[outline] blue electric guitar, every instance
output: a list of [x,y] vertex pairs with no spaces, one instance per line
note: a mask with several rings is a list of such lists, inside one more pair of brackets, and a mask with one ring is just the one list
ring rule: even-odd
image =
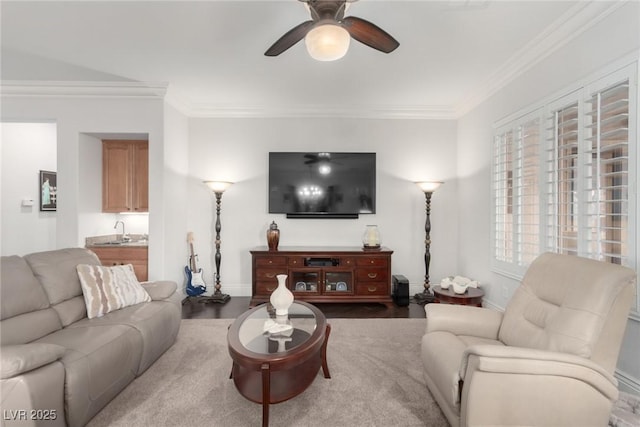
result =
[[193,233],[189,231],[187,238],[188,244],[189,242],[190,252],[189,265],[185,266],[185,271],[187,278],[186,292],[188,296],[197,296],[203,294],[206,290],[206,285],[202,277],[202,269],[197,267],[197,255],[194,254],[193,243]]

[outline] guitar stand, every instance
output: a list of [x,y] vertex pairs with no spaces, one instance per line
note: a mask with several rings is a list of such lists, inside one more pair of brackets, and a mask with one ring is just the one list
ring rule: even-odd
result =
[[218,293],[214,293],[213,295],[207,296],[199,296],[195,297],[199,303],[220,303],[224,304],[230,300],[230,296],[228,294],[224,294],[218,291]]

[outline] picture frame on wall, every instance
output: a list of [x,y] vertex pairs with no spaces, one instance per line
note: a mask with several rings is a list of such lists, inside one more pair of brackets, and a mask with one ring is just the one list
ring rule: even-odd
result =
[[57,173],[53,171],[46,171],[40,170],[39,175],[40,211],[57,211]]

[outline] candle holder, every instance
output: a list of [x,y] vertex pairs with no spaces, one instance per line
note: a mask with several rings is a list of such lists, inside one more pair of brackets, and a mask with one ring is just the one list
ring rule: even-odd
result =
[[379,230],[377,225],[367,225],[364,233],[362,239],[363,245],[363,249],[368,250],[380,250],[381,246],[381,238]]

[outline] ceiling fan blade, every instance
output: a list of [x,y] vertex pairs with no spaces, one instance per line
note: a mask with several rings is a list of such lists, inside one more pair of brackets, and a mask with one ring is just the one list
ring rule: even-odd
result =
[[266,56],[277,56],[291,47],[304,38],[315,22],[310,20],[302,23],[291,29],[273,44],[265,53]]
[[383,52],[385,53],[389,53],[396,49],[399,46],[399,42],[386,32],[374,24],[363,19],[351,16],[350,16],[343,19],[342,23],[343,27],[347,30],[354,39],[368,46]]

